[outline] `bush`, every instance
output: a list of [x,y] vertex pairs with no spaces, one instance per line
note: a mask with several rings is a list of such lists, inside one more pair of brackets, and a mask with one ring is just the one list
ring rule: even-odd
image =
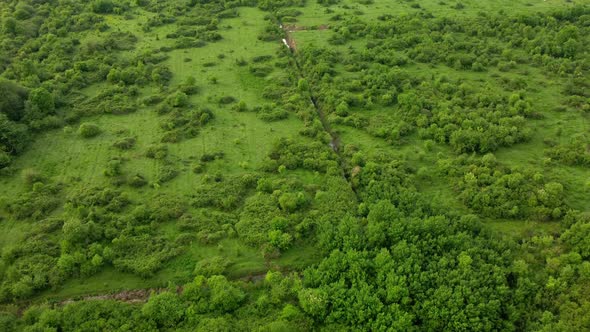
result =
[[194,274],[197,275],[201,275],[209,277],[210,276],[223,274],[229,263],[224,257],[218,256],[214,256],[212,257],[206,258],[198,262],[195,267]]
[[259,66],[251,66],[250,65],[249,70],[254,76],[259,77],[265,77],[270,74],[273,70],[274,69],[270,66],[261,65]]
[[222,159],[224,158],[225,154],[223,151],[219,151],[219,152],[210,153],[206,153],[201,156],[200,160],[203,164],[204,163],[212,161]]
[[152,145],[147,149],[146,153],[146,157],[154,159],[164,159],[168,154],[168,148],[166,145],[160,144],[158,145]]
[[209,278],[207,282],[210,288],[210,301],[209,303],[210,307],[213,311],[228,312],[232,311],[238,308],[246,296],[242,290],[232,284],[223,276],[216,275]]
[[237,101],[235,97],[231,96],[224,96],[220,98],[219,101],[220,104],[226,104],[235,103]]
[[136,188],[144,186],[147,184],[147,181],[144,176],[143,176],[139,174],[135,174],[129,181],[129,185]]
[[104,175],[108,177],[112,177],[116,176],[121,175],[121,169],[122,163],[119,159],[115,159],[109,161],[103,172]]
[[263,107],[257,107],[254,109],[257,113],[258,118],[259,118],[264,121],[268,122],[272,122],[282,120],[288,118],[288,112],[281,108],[275,108],[267,105]]
[[300,192],[301,193],[294,194],[296,193],[286,193],[282,195],[279,199],[279,204],[282,210],[289,212],[293,212],[295,211],[306,202],[306,200],[304,194]]
[[162,165],[164,166],[158,167],[158,173],[156,177],[156,182],[160,184],[167,182],[175,178],[178,174],[178,172],[173,166],[169,165]]
[[117,141],[113,144],[113,148],[114,147],[121,150],[128,150],[132,148],[133,148],[136,143],[136,139],[133,137],[126,137]]
[[168,97],[167,100],[168,104],[173,107],[184,107],[188,105],[188,97],[186,93],[179,91],[178,91]]
[[78,130],[78,134],[84,138],[90,138],[98,136],[101,132],[101,130],[96,124],[90,123],[86,122],[88,123],[85,123],[81,124]]

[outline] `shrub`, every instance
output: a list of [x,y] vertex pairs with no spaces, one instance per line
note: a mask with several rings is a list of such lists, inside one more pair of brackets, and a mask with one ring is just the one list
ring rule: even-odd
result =
[[78,130],[78,134],[84,138],[90,138],[98,136],[101,132],[101,129],[95,124],[86,122],[86,123],[81,124]]
[[220,104],[228,104],[233,103],[237,101],[235,97],[231,96],[224,96],[220,98],[219,101]]
[[200,160],[202,163],[209,162],[214,160],[223,159],[225,155],[226,154],[222,151],[218,151],[220,152],[208,153],[206,153],[201,156]]
[[167,146],[162,144],[157,144],[159,145],[152,145],[147,149],[146,154],[145,152],[146,157],[154,159],[164,159],[168,154],[168,148]]
[[146,185],[148,181],[145,178],[145,177],[139,174],[135,174],[128,182],[130,186],[138,188]]
[[168,97],[167,100],[168,104],[173,107],[183,107],[188,105],[188,97],[186,93],[179,91],[178,91]]
[[254,76],[259,77],[265,77],[270,74],[273,70],[274,69],[270,66],[261,65],[259,66],[251,66],[250,65],[249,70]]
[[282,195],[279,199],[279,204],[281,208],[285,211],[292,212],[296,210],[302,206],[307,202],[305,195],[301,192],[297,193],[286,193]]
[[173,166],[169,165],[164,165],[158,168],[158,173],[156,178],[156,182],[160,184],[167,182],[175,178],[178,174],[178,172]]
[[209,277],[210,276],[223,274],[229,263],[224,257],[218,256],[214,256],[212,257],[206,258],[198,262],[195,267],[194,274],[197,275],[201,275]]
[[116,159],[115,160],[111,160],[108,162],[106,167],[103,172],[104,175],[110,177],[121,175],[121,169],[122,163],[120,160]]
[[289,114],[288,113],[288,112],[281,108],[274,108],[270,106],[267,105],[263,107],[256,107],[255,109],[257,112],[257,116],[262,120],[268,122],[272,122],[282,120],[287,118]]
[[125,137],[113,143],[113,147],[117,148],[121,150],[127,150],[133,148],[136,143],[136,139],[133,137]]

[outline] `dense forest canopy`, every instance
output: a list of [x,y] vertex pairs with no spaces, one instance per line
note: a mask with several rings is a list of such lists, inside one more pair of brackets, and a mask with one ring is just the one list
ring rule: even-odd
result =
[[558,331],[590,331],[590,2],[557,0],[424,1],[406,0],[182,0],[0,0],[0,331]]

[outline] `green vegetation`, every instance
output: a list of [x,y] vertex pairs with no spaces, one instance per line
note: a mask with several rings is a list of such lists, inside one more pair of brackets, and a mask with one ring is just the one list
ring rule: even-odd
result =
[[590,3],[586,1],[450,1],[322,0],[183,1],[129,0],[60,1],[0,0],[0,331],[177,331],[498,331],[590,331],[590,126]]

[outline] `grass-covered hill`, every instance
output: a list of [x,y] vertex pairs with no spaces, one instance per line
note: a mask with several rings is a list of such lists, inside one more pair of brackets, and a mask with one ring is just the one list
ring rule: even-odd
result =
[[590,331],[590,1],[553,0],[426,1],[406,0],[92,0],[0,0],[0,331]]

